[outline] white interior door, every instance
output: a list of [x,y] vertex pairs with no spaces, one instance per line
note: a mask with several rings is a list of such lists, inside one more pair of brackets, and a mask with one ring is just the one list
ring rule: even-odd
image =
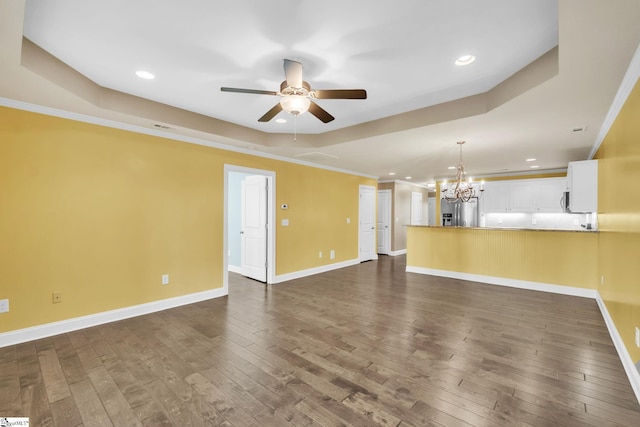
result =
[[375,219],[376,215],[376,208],[375,201],[376,195],[374,187],[361,185],[359,192],[359,258],[360,262],[371,260],[377,258],[375,240],[376,235],[375,231],[376,227]]
[[241,275],[266,283],[267,275],[267,176],[249,176],[242,181],[241,212],[242,217],[241,238]]
[[391,221],[391,190],[378,190],[378,205],[377,228],[377,254],[384,254],[388,255],[390,253]]
[[411,225],[422,225],[422,209],[423,211],[422,202],[422,193],[416,192],[411,192],[411,217],[410,219]]

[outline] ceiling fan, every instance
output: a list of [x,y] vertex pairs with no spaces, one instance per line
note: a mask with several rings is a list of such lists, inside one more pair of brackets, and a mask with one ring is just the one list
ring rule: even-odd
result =
[[260,122],[268,122],[281,111],[285,111],[296,116],[308,111],[323,122],[328,123],[335,118],[311,99],[367,99],[366,89],[344,89],[322,90],[312,90],[308,82],[302,80],[302,64],[296,61],[284,59],[284,70],[286,80],[281,83],[280,87],[280,91],[271,91],[224,87],[219,88],[224,92],[232,92],[281,96],[281,101],[257,120]]

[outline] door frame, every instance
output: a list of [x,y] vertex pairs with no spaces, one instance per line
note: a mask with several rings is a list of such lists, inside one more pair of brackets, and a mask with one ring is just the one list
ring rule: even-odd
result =
[[[378,207],[380,207],[381,194],[387,195],[388,199],[388,202],[386,207],[387,215],[389,221],[388,228],[384,231],[387,235],[385,247],[382,248],[382,252],[377,253],[382,254],[389,255],[391,252],[391,240],[393,223],[392,212],[392,189],[384,189],[382,190],[378,190],[377,194],[378,198]],[[380,208],[377,212],[378,216],[378,220],[380,217]]]
[[247,174],[267,176],[267,257],[267,269],[266,284],[271,284],[275,283],[275,263],[276,255],[275,232],[275,204],[276,196],[275,192],[276,184],[276,173],[273,171],[244,167],[235,165],[224,164],[224,202],[223,241],[223,290],[228,293],[229,280],[228,257],[228,208],[228,191],[229,173],[234,172]]
[[[360,184],[358,196],[359,203],[358,220],[358,258],[359,262],[363,262],[378,259],[377,252],[377,187]],[[374,227],[372,232],[373,236],[372,240],[371,257],[366,259],[362,259],[362,253],[361,248],[363,230],[361,222],[362,214],[362,190],[364,189],[371,190],[374,197],[372,208],[373,221]]]

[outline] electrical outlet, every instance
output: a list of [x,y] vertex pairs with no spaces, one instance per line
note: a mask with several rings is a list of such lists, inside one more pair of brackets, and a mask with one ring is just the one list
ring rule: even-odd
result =
[[0,301],[0,313],[2,313],[9,312],[9,300],[7,299],[3,299],[1,300]]
[[58,292],[54,292],[53,294],[52,292],[52,303],[56,304],[57,303],[61,303],[62,301],[62,293]]
[[533,218],[532,221],[532,225],[536,225],[537,223],[537,219]]
[[605,286],[604,285],[605,283],[605,279],[604,275],[601,275],[601,285]]
[[322,258],[323,256],[323,255],[322,251],[319,251],[319,258]]
[[331,250],[330,253],[330,259],[335,259],[335,250]]
[[350,219],[348,216],[346,219],[346,223],[349,224],[350,224]]
[[635,328],[635,343],[636,347],[640,347],[640,328],[636,327]]
[[169,276],[168,274],[164,274],[163,276],[162,274],[162,285],[168,285],[169,283]]

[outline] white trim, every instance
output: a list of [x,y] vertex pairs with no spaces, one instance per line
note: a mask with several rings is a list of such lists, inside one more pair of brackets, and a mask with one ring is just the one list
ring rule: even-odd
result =
[[280,283],[292,280],[326,272],[351,266],[359,264],[361,262],[357,259],[353,259],[351,260],[345,261],[308,269],[280,275],[276,275],[274,283]]
[[199,145],[234,152],[296,164],[320,169],[333,171],[373,179],[378,179],[378,176],[365,174],[353,171],[319,164],[310,162],[248,149],[227,145],[222,143],[178,134],[157,129],[152,129],[137,125],[128,124],[102,118],[94,117],[78,113],[65,111],[53,108],[0,97],[0,106],[3,106],[26,111],[98,125],[137,133],[160,137],[177,141]]
[[640,44],[636,50],[614,99],[605,118],[589,155],[588,159],[592,159],[604,140],[610,129],[631,92],[640,78]]
[[224,241],[223,246],[223,282],[225,289],[228,289],[228,253],[228,175],[232,172],[265,176],[267,179],[268,192],[267,197],[267,242],[268,246],[267,251],[267,273],[266,284],[274,283],[275,277],[276,243],[275,245],[276,229],[276,224],[275,220],[276,216],[275,208],[276,192],[276,172],[267,170],[239,166],[228,164],[224,164],[224,202],[223,237]]
[[[359,184],[358,199],[358,251],[359,261],[361,262],[378,259],[377,254],[377,229],[376,231],[377,223],[377,186],[374,186]],[[362,256],[362,206],[362,193],[364,189],[373,191],[374,198],[373,205],[373,221],[374,227],[371,251],[373,257],[364,259]]]
[[[394,225],[392,211],[393,213],[393,191],[390,189],[377,189],[377,208],[376,225],[380,224],[381,211],[380,207],[381,195],[385,195],[387,198],[386,213],[389,221],[388,226],[385,231],[386,244],[378,254],[388,255],[391,251],[392,230]],[[380,249],[379,243],[380,243],[378,238],[377,241],[378,244],[377,249]],[[377,228],[378,235],[381,229]]]
[[406,248],[401,250],[394,251],[390,251],[388,255],[390,256],[394,256],[405,255],[407,252]]
[[429,190],[431,191],[435,191],[435,189],[433,189],[426,184],[420,184],[413,182],[402,180],[395,179],[393,180],[379,180],[378,183],[394,183],[405,184],[416,187]]
[[[568,168],[564,168],[546,169],[538,169],[527,171],[520,171],[504,173],[500,173],[483,175],[474,175],[473,177],[475,184],[481,179],[516,177],[531,175],[539,175],[567,173]],[[450,176],[443,177],[438,177],[433,179],[436,183],[440,183],[444,180],[450,181],[453,178]]]
[[640,375],[607,309],[605,304],[597,290],[579,288],[557,285],[504,278],[498,277],[456,272],[418,267],[406,266],[406,272],[438,276],[485,283],[496,285],[561,294],[595,299],[597,303],[617,352],[626,373],[635,395],[636,399],[640,404]]
[[525,289],[576,296],[580,297],[595,298],[599,294],[596,290],[573,287],[535,282],[499,277],[465,273],[443,270],[432,269],[419,267],[407,266],[406,272],[453,278],[462,280],[480,282],[495,285]]
[[627,349],[606,307],[606,305],[598,293],[596,300],[610,335],[626,373],[636,397],[639,403],[640,401],[640,374],[635,366]]
[[241,274],[241,267],[228,264],[228,271],[231,272],[239,274]]
[[0,334],[0,348],[56,335],[134,317],[207,300],[227,295],[223,287],[211,290],[150,302],[89,315],[7,332]]

